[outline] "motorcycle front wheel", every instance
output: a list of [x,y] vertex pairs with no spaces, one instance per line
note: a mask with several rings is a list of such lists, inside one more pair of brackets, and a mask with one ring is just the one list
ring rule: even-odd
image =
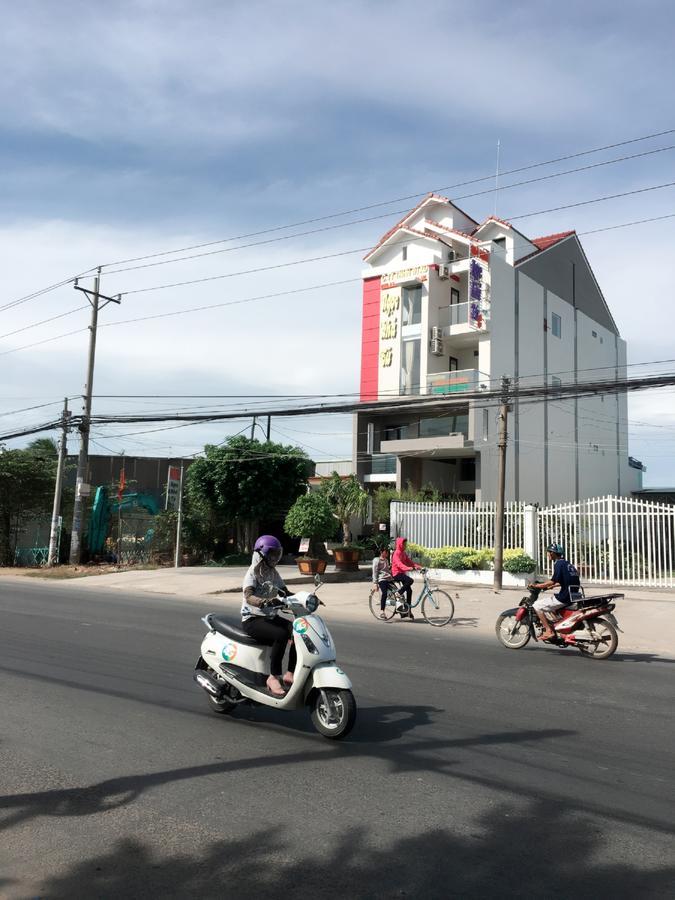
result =
[[511,613],[500,615],[497,620],[495,628],[497,637],[504,647],[511,649],[520,649],[526,646],[529,641],[531,636],[528,622],[526,618],[517,621],[515,614]]
[[586,627],[597,637],[593,640],[581,642],[577,642],[576,646],[583,655],[589,658],[598,659],[607,659],[616,651],[618,644],[618,635],[612,623],[601,617],[586,623]]
[[317,731],[328,739],[339,740],[346,736],[352,730],[356,717],[356,702],[351,690],[326,688],[322,691],[315,690],[311,702],[311,716],[312,722]]

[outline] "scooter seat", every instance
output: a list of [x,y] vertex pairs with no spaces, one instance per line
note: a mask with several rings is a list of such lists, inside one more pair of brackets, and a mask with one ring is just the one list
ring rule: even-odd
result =
[[252,646],[259,646],[258,642],[253,638],[242,630],[229,622],[223,617],[215,614],[211,614],[206,617],[209,624],[213,630],[239,643]]

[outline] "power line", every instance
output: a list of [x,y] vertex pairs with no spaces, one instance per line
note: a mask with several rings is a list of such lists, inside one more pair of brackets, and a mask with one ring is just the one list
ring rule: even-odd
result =
[[[229,242],[272,233],[290,228],[298,227],[345,216],[415,199],[429,192],[422,190],[407,195],[362,206],[252,232],[236,235],[226,238],[185,246],[174,250],[160,251],[142,256],[124,259],[103,265],[106,268],[177,253],[181,253]],[[500,173],[502,177],[592,154],[668,135],[675,133],[675,129],[666,130],[610,144],[507,170]],[[431,193],[438,193],[494,179],[494,172],[487,175],[434,189]]]
[[[394,216],[403,215],[411,211],[403,209],[380,214],[343,223],[334,224],[291,234],[269,238],[245,244],[213,250],[121,268],[111,269],[105,274],[110,275],[154,267],[252,248],[273,243],[330,231]],[[675,149],[675,144],[631,155],[617,158],[539,177],[501,186],[499,190],[506,190],[598,168]],[[494,188],[454,197],[451,203],[492,193]]]

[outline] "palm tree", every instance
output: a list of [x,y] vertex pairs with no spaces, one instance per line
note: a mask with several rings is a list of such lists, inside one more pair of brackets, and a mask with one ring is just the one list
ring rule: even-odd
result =
[[340,521],[343,532],[343,542],[345,546],[349,544],[351,539],[350,526],[350,521],[353,516],[363,516],[367,510],[369,497],[353,474],[346,477],[340,476],[336,471],[329,476],[323,479],[320,487],[333,511],[333,515]]

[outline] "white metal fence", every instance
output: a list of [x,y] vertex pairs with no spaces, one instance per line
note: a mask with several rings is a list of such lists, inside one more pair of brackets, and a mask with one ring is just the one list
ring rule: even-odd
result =
[[[607,496],[574,503],[551,506],[541,509],[517,503],[508,503],[505,512],[504,548],[522,548],[537,560],[540,571],[548,572],[550,568],[545,549],[552,542],[563,544],[569,559],[579,568],[582,582],[675,588],[675,506],[628,498]],[[443,503],[393,502],[391,506],[391,535],[405,536],[412,542],[431,548],[445,546],[465,546],[477,549],[494,546],[495,503],[478,504],[469,502]]]
[[553,541],[564,545],[568,557],[579,569],[582,581],[661,587],[675,587],[675,506],[629,498],[608,496],[575,503],[552,506],[538,510],[538,545],[540,566],[547,569],[546,546]]
[[[446,546],[460,546],[479,549],[494,546],[495,503],[452,502],[433,503],[423,502],[403,502],[393,501],[390,510],[392,535],[407,537],[409,541],[430,548]],[[505,547],[523,547],[523,505],[519,503],[508,503],[505,512]]]

